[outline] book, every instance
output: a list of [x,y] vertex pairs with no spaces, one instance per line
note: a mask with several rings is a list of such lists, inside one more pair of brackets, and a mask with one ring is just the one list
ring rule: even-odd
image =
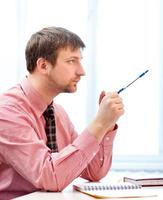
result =
[[143,178],[137,179],[126,177],[124,177],[123,180],[125,182],[127,182],[140,185],[143,187],[150,187],[159,186],[163,186],[163,178]]
[[157,195],[156,191],[151,190],[147,189],[147,190],[142,188],[140,185],[138,185],[127,183],[111,184],[96,182],[87,182],[89,183],[78,184],[74,184],[73,187],[74,190],[78,191],[91,196],[95,198],[105,199],[106,198],[133,198],[150,197],[156,197]]

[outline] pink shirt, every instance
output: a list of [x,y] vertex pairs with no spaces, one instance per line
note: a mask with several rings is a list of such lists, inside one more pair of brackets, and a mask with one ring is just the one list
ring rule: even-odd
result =
[[57,140],[59,152],[57,153],[50,153],[49,149],[46,145],[47,137],[44,129],[45,125],[45,121],[42,115],[46,108],[46,104],[41,97],[32,86],[29,81],[25,78],[22,83],[10,89],[4,94],[0,96],[0,200],[5,200],[9,199],[42,189],[42,190],[61,191],[78,176],[82,176],[82,177],[95,182],[105,176],[111,166],[112,158],[112,146],[116,130],[111,132],[107,133],[100,144],[97,141],[86,129],[79,135],[75,132],[74,127],[65,111],[61,106],[54,103],[56,123],[56,128]]

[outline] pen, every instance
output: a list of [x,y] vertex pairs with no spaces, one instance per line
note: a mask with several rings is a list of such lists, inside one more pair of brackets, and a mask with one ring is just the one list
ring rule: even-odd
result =
[[119,94],[120,93],[125,90],[125,89],[131,85],[137,80],[145,75],[149,70],[147,70],[140,75],[134,80],[125,87],[120,89],[117,93]]

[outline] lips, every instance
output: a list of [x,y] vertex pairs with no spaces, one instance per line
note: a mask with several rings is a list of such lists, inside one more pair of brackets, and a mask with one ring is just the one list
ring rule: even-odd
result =
[[78,83],[80,81],[80,77],[79,79],[76,79],[72,82]]

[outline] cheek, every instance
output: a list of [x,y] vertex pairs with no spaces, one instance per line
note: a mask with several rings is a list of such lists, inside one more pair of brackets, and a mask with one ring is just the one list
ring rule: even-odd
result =
[[66,83],[70,81],[74,76],[74,72],[72,68],[70,67],[72,66],[67,66],[66,64],[66,66],[62,64],[63,65],[57,65],[52,69],[51,70],[51,78],[59,83]]
[[55,74],[56,77],[56,75],[60,77],[60,80],[61,78],[64,82],[64,80],[68,80],[72,78],[73,76],[73,74],[71,70],[63,69],[59,71]]
[[63,75],[68,74],[68,69],[62,65],[58,66],[56,66],[53,68],[51,73],[55,76],[65,76]]
[[68,77],[68,73],[62,70],[56,69],[55,70],[53,69],[50,74],[50,79],[54,82],[58,84],[65,84],[63,83],[67,82]]

